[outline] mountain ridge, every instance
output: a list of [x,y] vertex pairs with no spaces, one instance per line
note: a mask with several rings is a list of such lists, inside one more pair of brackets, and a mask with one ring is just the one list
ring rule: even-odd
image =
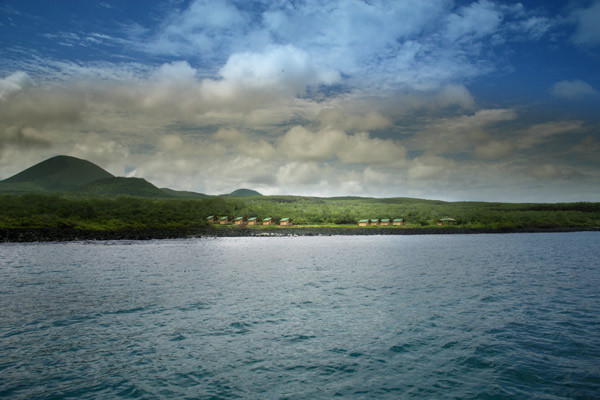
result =
[[40,162],[0,182],[11,184],[34,184],[39,186],[48,191],[56,191],[71,190],[100,179],[114,178],[115,176],[93,163],[89,161],[70,156],[63,155],[59,155]]
[[[188,199],[210,197],[206,194],[188,191],[181,191],[168,188],[160,188],[142,178],[133,178],[115,176],[97,165],[87,160],[65,155],[58,155],[42,161],[20,172],[0,181],[0,193],[10,194],[35,193],[66,193],[77,196],[102,197],[129,196],[151,198],[167,198]],[[261,194],[251,189],[238,189],[225,196],[241,197],[246,196],[261,196]]]
[[240,188],[224,196],[240,197],[261,196],[262,196],[262,194],[254,190],[245,188]]

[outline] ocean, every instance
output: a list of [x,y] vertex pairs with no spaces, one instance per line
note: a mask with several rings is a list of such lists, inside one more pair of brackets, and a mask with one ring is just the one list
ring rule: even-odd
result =
[[0,244],[0,397],[21,399],[88,398],[285,399],[391,399],[430,398],[482,399],[600,399],[600,232],[565,233],[456,235],[208,238],[173,240]]

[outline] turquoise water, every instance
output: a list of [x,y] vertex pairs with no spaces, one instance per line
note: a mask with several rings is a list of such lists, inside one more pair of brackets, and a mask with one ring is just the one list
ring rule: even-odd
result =
[[411,398],[507,399],[537,398],[542,399],[600,398],[600,233],[573,233],[484,235],[233,238],[127,242],[0,244],[0,398],[195,398],[306,399],[339,397],[360,399]]

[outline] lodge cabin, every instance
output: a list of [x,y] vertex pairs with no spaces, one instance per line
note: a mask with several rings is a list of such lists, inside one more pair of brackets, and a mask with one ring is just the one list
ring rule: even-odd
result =
[[384,226],[390,226],[391,224],[391,220],[389,219],[381,219],[379,225]]
[[207,222],[213,223],[217,223],[218,222],[218,218],[216,216],[212,215],[206,218]]
[[358,221],[358,226],[368,226],[369,224],[369,219],[363,219]]
[[446,217],[438,220],[437,225],[448,225],[455,224],[456,222],[456,220],[452,218]]
[[396,218],[398,219],[393,219],[392,224],[395,226],[404,226],[405,224],[405,220],[402,218]]
[[280,226],[292,226],[293,224],[292,219],[290,218],[284,218],[280,220]]
[[247,219],[244,217],[238,217],[234,219],[234,225],[246,225],[247,223]]
[[260,225],[260,219],[259,219],[256,217],[250,217],[252,218],[248,218],[247,223],[249,225]]
[[380,225],[380,220],[378,219],[370,219],[369,221],[369,225]]
[[224,225],[231,224],[232,220],[231,218],[227,216],[222,216],[224,217],[219,218],[219,224]]
[[273,218],[267,217],[269,218],[264,218],[262,221],[262,225],[275,225],[275,220]]

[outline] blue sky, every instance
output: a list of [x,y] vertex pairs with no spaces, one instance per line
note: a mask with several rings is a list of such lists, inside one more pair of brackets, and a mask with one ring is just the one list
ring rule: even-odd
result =
[[402,196],[456,200],[521,201],[600,201],[600,1],[547,2],[477,1],[129,1],[4,1],[0,4],[0,179],[53,155],[67,154],[93,161],[117,175],[140,176],[160,186],[215,194],[247,186],[267,194]]

